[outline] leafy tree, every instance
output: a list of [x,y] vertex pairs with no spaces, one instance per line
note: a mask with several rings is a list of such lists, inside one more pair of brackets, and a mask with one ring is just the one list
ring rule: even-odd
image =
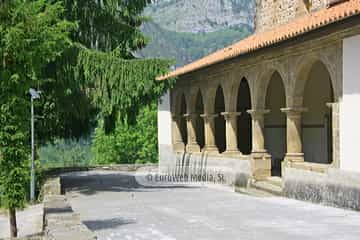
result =
[[155,83],[155,77],[165,73],[173,63],[169,61],[156,59],[136,60],[132,53],[142,48],[147,44],[148,40],[142,33],[138,27],[147,19],[142,16],[143,9],[152,0],[133,0],[129,1],[119,0],[64,0],[65,10],[65,19],[78,23],[78,28],[71,33],[71,39],[76,43],[72,48],[65,51],[59,60],[49,65],[47,71],[50,80],[41,86],[45,97],[39,105],[44,119],[40,122],[41,126],[40,131],[41,139],[46,140],[53,137],[78,138],[87,133],[95,124],[95,114],[100,113],[99,118],[104,119],[107,134],[115,129],[115,122],[120,118],[122,122],[126,117],[133,124],[140,106],[156,99],[169,87],[169,83]]
[[157,113],[156,111],[157,107],[156,103],[151,103],[151,104],[141,107],[138,115],[137,115],[135,124],[129,124],[126,122],[119,122],[114,132],[110,134],[106,134],[101,124],[96,130],[92,148],[95,164],[123,164],[146,163],[150,162],[154,163],[158,161],[157,140]]
[[44,80],[43,72],[48,63],[55,61],[71,43],[69,37],[70,31],[74,29],[75,24],[62,20],[64,9],[60,2],[41,0],[28,1],[16,0],[2,0],[0,7],[0,111],[0,182],[2,191],[1,195],[3,206],[9,209],[11,237],[15,237],[17,233],[16,218],[16,209],[24,207],[26,192],[26,180],[28,175],[29,139],[29,97],[27,93],[29,88],[41,85]]
[[147,19],[141,15],[145,7],[152,0],[133,0],[129,1],[117,0],[96,0],[92,1],[76,0],[65,0],[66,12],[67,19],[78,22],[79,26],[78,31],[73,32],[72,37],[74,41],[79,43],[83,46],[78,51],[77,63],[73,70],[77,73],[74,78],[85,86],[94,106],[100,110],[100,117],[104,119],[104,126],[107,133],[113,131],[117,120],[122,121],[126,120],[133,123],[141,105],[149,103],[161,96],[168,87],[170,82],[160,83],[155,81],[156,76],[166,73],[173,63],[172,61],[155,59],[137,60],[132,53],[142,48],[147,44],[148,40],[141,32],[140,26]]

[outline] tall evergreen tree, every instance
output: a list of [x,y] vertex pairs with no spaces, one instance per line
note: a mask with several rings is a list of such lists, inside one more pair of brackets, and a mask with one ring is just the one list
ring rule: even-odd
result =
[[29,161],[29,121],[30,117],[28,88],[43,84],[43,71],[47,65],[61,55],[64,50],[70,46],[71,42],[69,38],[70,31],[74,29],[75,25],[63,19],[64,7],[58,2],[43,0],[26,1],[18,0],[3,0],[0,6],[0,178],[1,200],[3,207],[9,208],[10,230],[12,238],[17,235],[16,216],[16,209],[24,207],[26,192],[25,186],[29,175]]
[[93,117],[98,111],[105,121],[105,128],[109,131],[114,129],[115,122],[117,118],[134,120],[140,105],[145,104],[158,98],[168,86],[168,83],[155,83],[155,76],[166,73],[172,63],[166,60],[150,59],[143,60],[135,59],[133,53],[146,45],[148,40],[142,33],[139,28],[146,19],[142,14],[143,10],[152,0],[64,0],[65,8],[65,19],[78,23],[78,28],[72,32],[71,37],[75,45],[65,52],[60,60],[50,65],[47,72],[51,80],[41,87],[47,94],[41,108],[45,119],[40,123],[45,131],[41,132],[42,139],[47,139],[51,136],[70,137],[79,137],[90,130],[94,124]]

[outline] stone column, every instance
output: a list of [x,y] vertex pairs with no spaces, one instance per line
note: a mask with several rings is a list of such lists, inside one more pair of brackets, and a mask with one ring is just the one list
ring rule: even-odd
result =
[[173,142],[173,147],[174,151],[184,151],[185,149],[185,145],[183,141],[181,136],[180,125],[181,120],[182,116],[178,115],[173,115],[172,118],[172,124]]
[[215,117],[219,116],[216,114],[204,114],[200,116],[204,119],[205,133],[205,151],[210,152],[218,152],[218,148],[216,147],[215,140]]
[[287,152],[285,157],[285,161],[288,162],[303,162],[304,160],[304,155],[302,147],[302,125],[301,114],[306,111],[306,108],[282,108],[281,111],[287,114]]
[[264,180],[271,176],[271,157],[265,149],[264,123],[264,114],[269,113],[269,110],[259,109],[254,110],[248,110],[247,112],[251,115],[252,119],[252,146],[251,163],[252,175],[255,180]]
[[237,143],[237,120],[241,113],[239,112],[224,112],[220,114],[223,115],[225,119],[226,123],[226,150],[224,154],[234,155],[235,154],[241,154],[238,148]]
[[188,142],[186,149],[189,152],[200,152],[200,147],[197,142],[196,137],[196,117],[199,115],[195,113],[191,113],[189,114],[185,114],[184,116],[186,117],[187,123]]
[[332,143],[332,157],[331,155],[332,163],[331,163],[334,167],[338,168],[340,167],[339,156],[339,147],[340,143],[339,136],[340,136],[339,129],[339,104],[335,102],[331,103],[327,103],[326,105],[330,108],[331,116],[331,122],[332,126],[331,131],[331,139],[329,139]]

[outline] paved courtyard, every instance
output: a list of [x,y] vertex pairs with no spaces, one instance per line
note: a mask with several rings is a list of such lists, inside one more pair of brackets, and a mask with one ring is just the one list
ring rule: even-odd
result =
[[[42,232],[43,206],[41,203],[36,205],[28,206],[26,209],[17,211],[18,237],[30,236],[32,235],[34,236]],[[8,238],[10,235],[10,230],[8,216],[5,214],[0,212],[0,239]]]
[[234,193],[225,188],[185,187],[173,187],[153,188],[137,186],[134,176],[126,173],[103,172],[95,172],[70,174],[64,180],[64,184],[68,190],[67,194],[74,210],[81,214],[81,220],[103,240],[117,239],[126,240],[140,239],[157,240],[221,239],[225,240],[230,239],[253,240],[257,239],[276,240],[288,239],[315,240],[325,239],[330,240],[358,240],[360,236],[360,213],[277,197],[265,198],[258,198]]

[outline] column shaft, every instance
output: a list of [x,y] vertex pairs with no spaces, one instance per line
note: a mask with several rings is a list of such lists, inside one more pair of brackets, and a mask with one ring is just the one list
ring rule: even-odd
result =
[[237,145],[237,122],[238,116],[242,113],[236,112],[224,112],[220,114],[223,115],[226,121],[226,149],[225,154],[240,154],[240,152]]
[[252,138],[253,148],[251,158],[251,165],[252,175],[254,179],[258,180],[262,180],[266,179],[271,176],[271,157],[265,149],[264,125],[264,115],[270,111],[266,110],[260,109],[262,110],[250,110],[246,111],[252,116],[252,130],[253,134]]
[[175,151],[184,151],[185,145],[182,139],[180,127],[181,117],[183,116],[173,115],[172,118],[172,124],[173,142],[173,147]]
[[184,116],[186,117],[187,123],[188,139],[188,143],[186,147],[186,150],[190,152],[200,152],[200,147],[197,142],[196,137],[196,117],[199,115],[195,113],[190,113],[192,114],[185,114]]
[[253,148],[252,146],[253,152],[263,153],[266,152],[265,147],[264,125],[264,114],[269,113],[269,110],[250,110],[246,111],[252,116],[252,142]]
[[200,116],[204,119],[205,131],[205,150],[209,152],[218,152],[218,148],[216,147],[215,140],[215,122],[214,120],[217,115],[218,114],[204,114]]
[[306,109],[304,108],[284,108],[280,110],[285,113],[286,113],[287,117],[287,151],[286,158],[285,156],[286,161],[304,161],[304,156],[302,148],[302,135],[301,116],[302,112],[306,111]]

